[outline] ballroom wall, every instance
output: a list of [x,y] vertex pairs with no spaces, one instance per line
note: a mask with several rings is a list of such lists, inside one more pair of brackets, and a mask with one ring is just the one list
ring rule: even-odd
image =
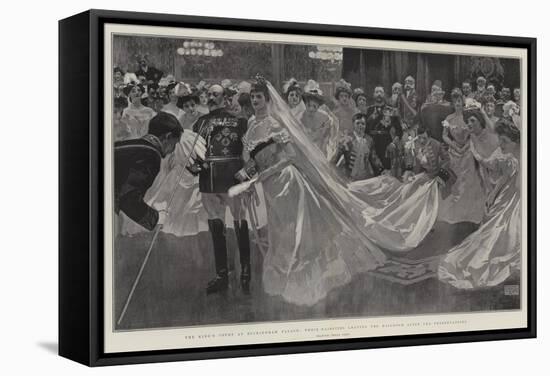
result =
[[470,80],[475,89],[475,79],[479,76],[483,76],[496,85],[497,90],[504,85],[514,88],[519,86],[520,69],[519,60],[511,59],[435,54],[344,48],[342,76],[355,87],[363,87],[367,93],[371,93],[376,85],[383,85],[388,93],[391,89],[391,85],[395,82],[403,82],[405,77],[410,75],[416,78],[417,92],[422,101],[430,90],[432,83],[436,80],[441,80],[448,98],[452,88],[461,86],[462,81]]
[[309,58],[308,53],[315,47],[306,45],[288,45],[280,44],[213,41],[217,47],[224,51],[224,55],[220,57],[214,57],[179,55],[176,51],[183,43],[183,39],[150,37],[116,36],[113,41],[113,64],[126,72],[132,72],[138,69],[138,59],[145,55],[149,58],[150,64],[168,74],[174,74],[177,80],[196,82],[203,79],[210,81],[220,81],[226,78],[234,80],[245,80],[254,77],[257,73],[261,73],[277,87],[281,88],[285,80],[293,77],[303,83],[310,79],[314,79],[320,82],[329,95],[332,91],[332,87],[329,83],[337,81],[341,76],[341,62],[333,63]]

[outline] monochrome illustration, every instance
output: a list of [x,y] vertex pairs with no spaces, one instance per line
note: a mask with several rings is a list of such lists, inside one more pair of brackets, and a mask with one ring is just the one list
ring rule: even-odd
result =
[[289,43],[119,34],[112,37],[112,123],[113,177],[113,329],[119,331],[216,325],[362,317],[510,311],[521,309],[522,204],[521,173],[522,103],[521,60],[508,57]]

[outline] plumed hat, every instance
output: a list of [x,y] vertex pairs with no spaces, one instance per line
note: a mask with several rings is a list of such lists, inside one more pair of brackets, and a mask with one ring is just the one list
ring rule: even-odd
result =
[[313,80],[308,80],[308,81],[304,87],[302,96],[305,103],[306,101],[306,104],[308,100],[312,99],[316,101],[320,104],[326,103],[325,102],[325,98],[323,97],[323,93],[321,89],[320,88],[319,83]]
[[296,91],[301,94],[302,89],[300,87],[298,82],[295,78],[291,78],[283,84],[283,93],[287,98],[291,91]]
[[335,98],[338,99],[340,95],[340,94],[344,92],[349,94],[351,97],[352,93],[351,84],[343,79],[340,79],[335,85]]

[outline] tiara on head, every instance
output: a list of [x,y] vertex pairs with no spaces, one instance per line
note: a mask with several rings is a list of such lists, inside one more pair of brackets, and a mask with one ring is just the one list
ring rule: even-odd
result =
[[257,73],[254,78],[256,82],[256,84],[265,85],[267,85],[267,82],[265,78],[262,74],[258,73]]

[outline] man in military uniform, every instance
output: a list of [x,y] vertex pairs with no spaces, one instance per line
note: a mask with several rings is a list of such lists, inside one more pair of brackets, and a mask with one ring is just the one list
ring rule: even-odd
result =
[[209,114],[200,117],[194,125],[193,130],[201,135],[206,141],[206,156],[204,161],[198,160],[190,169],[192,173],[199,174],[199,187],[202,197],[202,201],[209,218],[208,222],[214,248],[216,277],[207,284],[207,294],[225,291],[228,287],[228,267],[226,237],[226,227],[224,222],[226,207],[229,207],[234,219],[234,225],[239,248],[241,268],[241,274],[240,278],[242,291],[248,295],[251,275],[250,260],[250,248],[247,222],[244,218],[244,208],[239,197],[232,198],[228,197],[228,189],[232,186],[238,184],[235,175],[243,166],[242,152],[243,148],[242,139],[247,129],[247,121],[243,118],[239,118],[228,112],[224,102],[224,88],[220,85],[213,85],[208,90],[208,100]]
[[167,215],[166,211],[158,211],[148,205],[144,201],[144,196],[153,183],[160,169],[161,159],[173,152],[183,133],[183,129],[175,116],[164,112],[161,112],[150,120],[147,134],[141,138],[116,142],[114,151],[115,171],[115,203],[114,207],[116,215],[122,212],[134,221],[149,230],[153,230],[157,224],[163,224]]
[[384,110],[391,110],[391,107],[387,105],[384,87],[380,86],[376,86],[373,94],[374,104],[368,107],[366,113],[367,117],[366,132],[368,133],[380,123],[384,116]]

